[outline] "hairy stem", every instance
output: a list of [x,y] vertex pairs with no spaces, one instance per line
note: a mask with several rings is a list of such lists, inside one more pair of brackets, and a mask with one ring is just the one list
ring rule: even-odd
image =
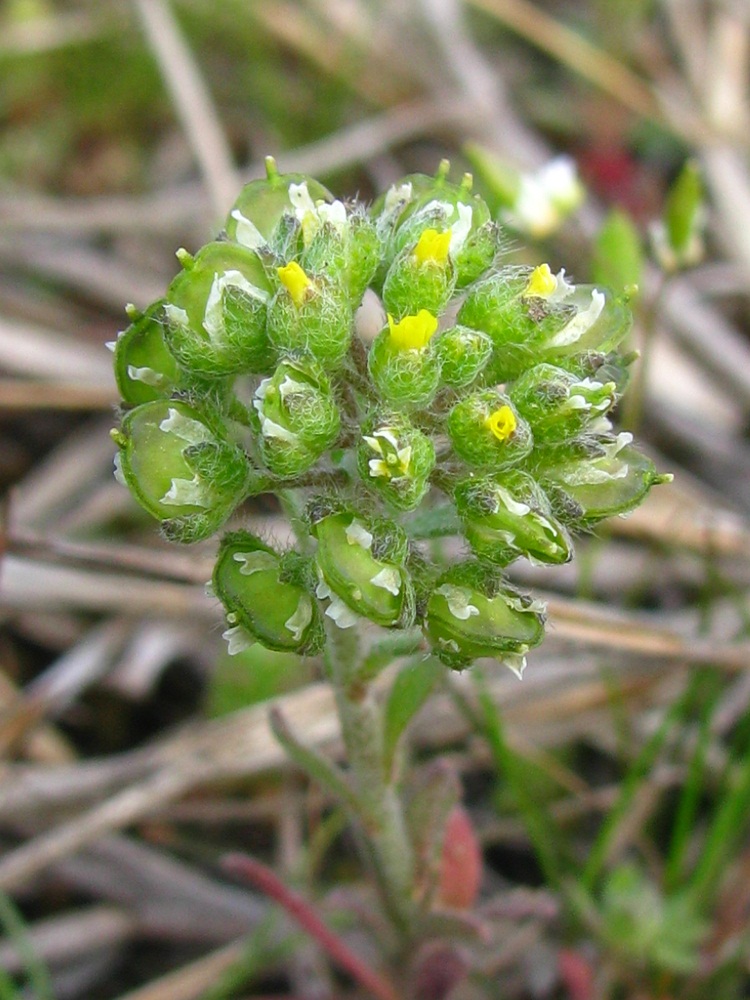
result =
[[332,623],[328,629],[327,664],[336,699],[344,742],[357,796],[362,803],[366,834],[372,848],[381,890],[389,913],[403,931],[408,929],[412,913],[413,851],[407,832],[403,809],[397,790],[387,776],[384,759],[382,713],[367,679],[363,676],[358,639],[355,629],[342,630]]

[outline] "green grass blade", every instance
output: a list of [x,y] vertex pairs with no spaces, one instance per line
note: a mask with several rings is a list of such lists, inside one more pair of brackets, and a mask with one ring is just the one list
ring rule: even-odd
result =
[[547,812],[538,805],[529,793],[525,775],[530,764],[509,746],[506,739],[500,712],[490,696],[483,676],[478,668],[474,666],[474,677],[483,714],[484,734],[489,744],[498,774],[505,778],[516,801],[521,817],[546,879],[552,886],[559,887],[563,876],[563,867],[559,852],[562,834]]
[[[0,923],[3,927],[7,936],[14,944],[24,964],[28,983],[32,990],[35,1000],[55,1000],[51,980],[47,967],[38,957],[29,937],[26,924],[23,917],[10,897],[0,891]],[[10,996],[15,997],[12,992]]]

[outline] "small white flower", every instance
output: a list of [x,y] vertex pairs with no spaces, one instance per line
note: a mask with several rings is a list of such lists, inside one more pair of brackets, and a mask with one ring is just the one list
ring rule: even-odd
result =
[[384,214],[388,215],[400,212],[403,208],[412,198],[412,185],[410,181],[400,185],[392,185],[386,194],[384,201]]
[[302,228],[303,238],[307,246],[323,224],[330,224],[340,233],[344,232],[347,222],[346,208],[342,202],[336,201],[330,204],[321,199],[315,204],[308,190],[307,181],[301,184],[289,184],[288,195],[296,216]]
[[521,174],[518,193],[514,205],[505,214],[506,221],[515,228],[539,239],[550,235],[557,230],[567,216],[580,205],[584,197],[584,190],[578,177],[574,160],[563,156],[554,159],[535,172]]
[[397,478],[409,475],[409,468],[411,460],[412,448],[408,445],[399,449],[399,443],[392,429],[386,427],[376,430],[372,436],[364,435],[363,439],[370,448],[382,457],[371,459],[368,462],[371,477]]

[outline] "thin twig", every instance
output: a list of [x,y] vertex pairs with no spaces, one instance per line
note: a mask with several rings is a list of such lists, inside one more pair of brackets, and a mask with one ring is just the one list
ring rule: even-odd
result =
[[166,0],[133,0],[173,101],[176,110],[200,166],[211,199],[213,211],[218,220],[224,217],[236,195],[238,184],[229,148],[219,122],[218,115],[187,43]]
[[303,898],[285,885],[270,868],[253,858],[240,854],[230,854],[223,860],[224,867],[231,873],[257,888],[280,905],[304,930],[320,944],[336,964],[380,1000],[398,1000],[398,996],[393,986],[365,964],[359,957],[352,952],[342,939],[327,927]]

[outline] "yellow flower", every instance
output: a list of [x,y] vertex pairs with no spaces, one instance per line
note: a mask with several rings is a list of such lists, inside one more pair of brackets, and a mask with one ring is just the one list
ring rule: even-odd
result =
[[511,437],[517,426],[516,416],[510,406],[506,405],[502,405],[485,419],[484,424],[500,442],[504,442]]
[[286,265],[277,268],[277,272],[280,280],[289,292],[296,306],[301,306],[307,297],[308,289],[312,286],[312,282],[299,264],[293,261]]
[[422,309],[415,315],[407,316],[397,323],[389,313],[388,316],[388,324],[390,332],[390,343],[397,349],[402,351],[411,350],[421,350],[425,348],[438,327],[438,319],[427,310]]
[[447,259],[451,240],[451,229],[441,233],[434,229],[427,229],[421,235],[415,249],[414,254],[419,264],[424,264],[432,261],[441,263]]
[[536,297],[547,298],[556,290],[557,284],[557,279],[552,273],[548,264],[544,263],[535,268],[531,274],[527,285],[523,295],[525,297]]

